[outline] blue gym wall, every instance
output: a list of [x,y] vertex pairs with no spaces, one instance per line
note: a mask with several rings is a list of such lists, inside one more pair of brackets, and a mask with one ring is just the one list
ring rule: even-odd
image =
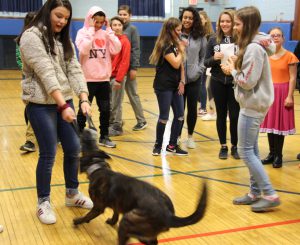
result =
[[[285,47],[289,50],[293,51],[297,42],[291,40],[291,33],[292,23],[294,16],[295,0],[287,0],[283,1],[279,0],[221,0],[215,0],[214,2],[204,3],[204,0],[198,0],[197,8],[203,8],[209,15],[214,23],[217,19],[219,14],[224,8],[233,7],[239,8],[244,6],[251,5],[257,6],[261,12],[263,22],[261,26],[261,31],[267,32],[271,27],[280,26],[283,30],[286,38]],[[6,13],[0,12],[0,57],[3,57],[2,62],[0,59],[0,69],[10,69],[17,68],[14,59],[14,47],[13,38],[19,34],[23,25],[23,18],[24,14],[20,13]],[[78,29],[82,27],[82,22],[89,8],[94,5],[98,5],[102,7],[110,18],[117,13],[118,0],[88,0],[84,1],[80,0],[70,0],[73,8],[73,20],[71,26],[71,34],[74,41]],[[140,20],[133,19],[132,22],[138,29],[141,36],[141,62],[143,66],[147,66],[148,61],[147,58],[153,47],[155,39],[159,32],[162,24],[162,22],[144,19]],[[179,7],[188,7],[188,0],[165,0],[167,4],[171,4],[169,8],[167,8],[166,17],[174,16],[178,17]]]

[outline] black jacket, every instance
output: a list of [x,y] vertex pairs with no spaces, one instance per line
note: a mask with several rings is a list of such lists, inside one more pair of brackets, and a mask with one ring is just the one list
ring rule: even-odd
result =
[[225,84],[229,84],[233,82],[233,77],[230,75],[225,75],[222,70],[220,66],[221,62],[220,60],[214,60],[214,53],[220,51],[220,44],[233,43],[232,38],[230,37],[224,37],[219,44],[218,42],[217,44],[216,36],[212,36],[209,40],[207,45],[206,54],[204,62],[204,64],[207,68],[211,67],[211,73],[212,79],[216,80]]

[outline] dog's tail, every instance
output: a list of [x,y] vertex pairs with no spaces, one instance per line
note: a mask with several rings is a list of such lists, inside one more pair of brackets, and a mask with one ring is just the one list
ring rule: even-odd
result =
[[202,219],[205,213],[206,208],[207,204],[207,185],[205,181],[203,184],[203,189],[201,197],[200,196],[199,201],[196,209],[194,213],[187,217],[182,217],[172,216],[171,218],[171,222],[170,227],[181,227],[194,224],[198,222],[198,221]]

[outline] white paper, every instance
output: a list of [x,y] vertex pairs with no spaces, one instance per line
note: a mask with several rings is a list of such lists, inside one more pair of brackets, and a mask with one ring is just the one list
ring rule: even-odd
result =
[[220,50],[224,55],[222,59],[221,60],[221,64],[226,64],[227,60],[232,56],[234,55],[234,49],[235,45],[232,43],[230,44],[220,44]]

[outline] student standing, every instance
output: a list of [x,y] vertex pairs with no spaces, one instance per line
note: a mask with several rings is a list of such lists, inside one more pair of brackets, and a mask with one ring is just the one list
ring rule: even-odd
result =
[[[200,104],[199,110],[198,112],[198,116],[202,116],[201,117],[207,114],[206,106],[207,102],[207,96],[208,94],[211,95],[210,89],[210,85],[206,86],[207,75],[206,74],[206,68],[202,75],[201,80],[200,91],[198,100]],[[207,40],[208,41],[210,37],[214,35],[214,33],[211,21],[206,12],[202,10],[198,12],[201,20],[201,23],[204,29],[204,33]],[[209,96],[209,100],[212,100],[211,96]]]
[[[34,142],[36,141],[33,131],[33,130],[27,116],[26,110],[25,108],[24,113],[25,121],[27,126],[26,131],[26,141],[20,148],[21,151],[29,152],[33,152],[37,150],[36,149]],[[23,30],[26,28],[33,19],[34,18],[36,13],[34,12],[28,12],[25,17],[24,20],[24,25]],[[16,58],[17,64],[20,70],[22,71],[23,67],[20,51],[18,45],[16,45]],[[23,74],[22,77],[24,76]]]
[[36,180],[38,199],[38,205],[36,214],[41,222],[45,224],[52,224],[56,222],[56,216],[50,204],[50,187],[52,170],[55,159],[57,143],[57,137],[60,140],[64,155],[63,164],[66,192],[66,197],[65,202],[66,206],[74,206],[91,209],[94,206],[91,200],[78,191],[78,169],[80,148],[80,144],[78,136],[71,123],[76,119],[72,97],[74,92],[79,97],[81,109],[84,113],[90,113],[90,106],[88,102],[88,91],[82,71],[76,57],[74,46],[70,40],[69,29],[72,16],[72,8],[69,0],[48,0],[37,13],[34,19],[20,35],[16,40],[20,47],[23,68],[23,72],[25,77],[22,81],[22,99],[27,103],[26,110],[37,140],[39,147],[39,157],[36,172]]
[[185,77],[186,81],[184,97],[184,104],[187,109],[187,116],[186,118],[188,130],[188,138],[186,144],[188,148],[192,149],[196,147],[193,139],[193,135],[195,127],[197,120],[197,104],[200,91],[201,81],[202,74],[205,72],[204,60],[207,42],[205,35],[203,26],[202,26],[199,14],[194,7],[186,7],[182,12],[179,18],[182,22],[182,31],[183,35],[187,37],[188,43],[186,50],[186,58],[184,62],[185,70]]
[[111,88],[111,108],[110,123],[109,136],[118,136],[123,134],[122,123],[122,104],[124,96],[125,85],[126,75],[129,68],[130,62],[130,56],[131,48],[130,43],[127,37],[123,32],[124,22],[120,17],[116,16],[111,19],[111,27],[115,34],[119,38],[122,47],[120,53],[113,58],[112,65]]
[[274,97],[274,102],[270,108],[260,128],[260,132],[268,132],[268,140],[270,152],[266,158],[262,160],[262,164],[267,164],[272,163],[274,168],[282,168],[282,153],[285,135],[295,134],[296,130],[295,127],[294,104],[294,91],[296,83],[297,65],[299,61],[293,53],[283,48],[284,37],[282,30],[278,27],[270,29],[269,33],[276,45],[276,53],[269,57],[270,62],[275,96]]
[[236,205],[251,205],[251,210],[255,212],[267,211],[273,207],[280,205],[280,201],[260,160],[259,154],[258,143],[259,127],[272,103],[274,98],[274,94],[271,71],[267,52],[274,52],[275,46],[270,37],[258,32],[261,22],[261,18],[259,10],[255,7],[250,6],[239,9],[236,13],[234,29],[236,30],[238,37],[238,42],[239,51],[236,63],[230,58],[228,67],[235,81],[235,98],[239,103],[241,108],[238,122],[238,151],[248,168],[250,173],[250,192],[242,197],[235,198],[232,202]]
[[217,116],[216,124],[219,140],[221,147],[219,153],[219,159],[228,159],[227,134],[227,114],[229,111],[230,129],[231,155],[236,159],[240,159],[237,150],[238,137],[237,132],[237,128],[239,112],[239,105],[234,97],[233,84],[233,77],[229,74],[224,73],[221,68],[221,61],[224,56],[224,51],[221,49],[222,45],[233,45],[235,41],[233,34],[233,25],[234,17],[232,11],[224,10],[219,16],[216,36],[211,37],[208,43],[206,53],[205,61],[204,63],[207,68],[211,66],[211,89],[215,103]]
[[171,128],[171,133],[169,143],[167,146],[166,151],[179,155],[187,155],[188,153],[180,148],[177,141],[183,122],[184,116],[184,105],[183,97],[185,81],[184,78],[184,69],[183,62],[185,55],[185,46],[183,42],[178,39],[181,33],[182,25],[179,19],[171,17],[165,21],[158,37],[153,51],[150,57],[150,64],[156,65],[156,72],[153,86],[157,99],[159,107],[159,117],[156,128],[156,139],[152,154],[152,155],[157,156],[161,154],[161,151],[165,129],[169,116],[170,107],[172,107],[174,116]]
[[[78,48],[80,61],[86,79],[89,92],[88,100],[92,103],[94,97],[96,98],[96,102],[100,113],[99,119],[100,123],[100,132],[99,145],[112,148],[116,147],[116,144],[110,140],[109,135],[110,102],[110,79],[112,71],[112,65],[111,61],[113,55],[117,55],[121,49],[121,44],[119,40],[111,29],[109,23],[109,22],[103,9],[97,6],[92,6],[88,12],[85,19],[83,28],[78,31],[76,38],[76,44]],[[86,119],[80,108],[77,117],[79,128],[82,131],[85,126]],[[101,29],[105,26],[105,30]]]
[[124,23],[124,28],[123,33],[126,34],[130,42],[131,46],[130,66],[126,77],[125,88],[128,97],[138,123],[131,130],[138,131],[142,130],[147,127],[147,123],[144,114],[141,102],[139,96],[137,92],[137,83],[136,79],[137,69],[140,65],[140,38],[136,27],[130,24],[130,19],[132,14],[129,5],[121,5],[118,9],[118,15],[123,19]]

